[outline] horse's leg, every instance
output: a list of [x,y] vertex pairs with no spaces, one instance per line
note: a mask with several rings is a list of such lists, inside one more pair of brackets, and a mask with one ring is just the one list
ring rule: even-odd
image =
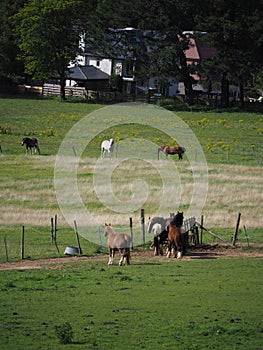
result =
[[180,233],[179,235],[176,239],[176,241],[177,253],[176,258],[179,259],[182,257],[182,250],[180,238]]
[[158,237],[155,236],[154,239],[154,255],[158,255],[159,253],[159,246]]
[[109,249],[109,260],[108,265],[113,265],[114,251],[114,249],[110,248]]
[[163,255],[163,244],[161,244],[163,243],[159,244],[159,251],[160,255]]
[[124,254],[124,249],[121,249],[120,247],[119,252],[121,253],[121,257],[119,262],[119,266],[125,265],[124,264],[124,256],[125,252]]
[[169,259],[171,255],[172,243],[169,239],[168,241],[168,245],[167,256]]
[[130,248],[127,248],[126,251],[126,256],[127,264],[130,265]]

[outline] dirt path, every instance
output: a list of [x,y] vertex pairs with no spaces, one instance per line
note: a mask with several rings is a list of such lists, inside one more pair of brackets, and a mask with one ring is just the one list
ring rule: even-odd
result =
[[[65,263],[69,263],[83,261],[87,263],[92,260],[104,260],[107,264],[108,258],[106,254],[99,255],[74,257],[53,258],[51,259],[28,260],[24,260],[13,262],[8,262],[0,263],[0,270],[12,270],[19,269],[17,270],[36,269],[60,269]],[[190,249],[182,260],[203,259],[234,258],[236,257],[251,258],[263,258],[263,250],[259,249],[255,249],[243,250],[240,245],[235,248],[229,248],[219,247],[216,245],[209,245],[202,249],[198,248]],[[157,263],[171,261],[176,261],[172,258],[168,260],[166,256],[153,256],[153,250],[148,250],[146,251],[138,251],[132,252],[132,263]],[[255,246],[258,247],[262,247],[263,243]],[[118,258],[116,255],[116,264]]]

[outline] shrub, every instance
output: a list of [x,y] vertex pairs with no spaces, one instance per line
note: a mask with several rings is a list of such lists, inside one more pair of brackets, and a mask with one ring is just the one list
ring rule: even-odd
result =
[[60,343],[64,344],[68,344],[72,342],[73,335],[73,331],[70,323],[68,322],[63,323],[65,324],[55,326],[55,328],[56,334],[60,341]]

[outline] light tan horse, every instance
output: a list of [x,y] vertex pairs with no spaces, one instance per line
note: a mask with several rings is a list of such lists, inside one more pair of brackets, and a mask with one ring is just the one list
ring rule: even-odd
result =
[[182,156],[186,151],[187,150],[183,147],[179,146],[171,146],[166,145],[162,146],[159,146],[157,150],[158,154],[158,161],[159,159],[159,154],[161,150],[165,155],[167,160],[169,154],[170,155],[178,154],[179,160],[182,160],[183,156]]
[[109,238],[108,239],[109,259],[108,265],[112,265],[113,263],[115,251],[117,251],[117,250],[121,253],[121,257],[119,263],[120,266],[124,265],[126,261],[129,266],[130,262],[130,249],[132,245],[132,241],[131,237],[127,234],[122,233],[118,234],[116,234],[114,230],[111,226],[109,223],[109,225],[105,223],[105,227],[104,236]]

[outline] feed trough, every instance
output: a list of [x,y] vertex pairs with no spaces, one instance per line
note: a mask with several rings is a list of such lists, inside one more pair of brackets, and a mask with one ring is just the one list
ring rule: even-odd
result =
[[80,251],[79,253],[79,248],[77,247],[70,246],[66,247],[64,254],[69,255],[77,255],[82,253]]

